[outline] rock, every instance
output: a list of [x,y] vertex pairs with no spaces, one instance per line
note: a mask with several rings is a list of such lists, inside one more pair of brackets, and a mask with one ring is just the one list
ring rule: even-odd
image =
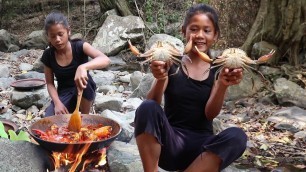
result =
[[145,51],[148,51],[152,46],[153,45],[158,41],[164,41],[169,43],[175,47],[177,49],[178,49],[181,54],[183,54],[184,50],[184,46],[183,42],[179,39],[175,37],[165,34],[156,34],[152,36],[151,36],[148,41],[146,46]]
[[19,67],[20,70],[23,71],[29,71],[33,69],[33,65],[26,63],[21,63]]
[[26,39],[23,44],[23,48],[28,49],[45,49],[48,45],[47,37],[44,30],[39,30],[35,31],[32,31],[34,32],[30,33]]
[[279,127],[279,129],[285,129],[293,132],[297,132],[299,130],[306,129],[306,111],[298,107],[294,106],[293,107],[285,108],[282,109],[278,111],[273,115],[267,118],[267,122],[268,121],[278,124],[274,127]]
[[[242,98],[251,96],[258,92],[264,86],[262,82],[260,77],[255,73],[244,72],[244,75],[242,81],[241,80],[240,84],[231,86],[228,88],[228,93],[225,98],[225,100],[236,100]],[[253,84],[252,84],[254,81],[254,87]],[[253,78],[253,82],[252,80]]]
[[109,162],[110,171],[115,172],[143,172],[143,168],[142,165],[137,146],[127,143],[116,141],[114,141],[111,145],[107,155]]
[[13,141],[6,139],[4,139],[0,138],[0,148],[1,146],[0,157],[1,161],[0,162],[0,171],[21,172],[39,172],[46,171],[46,169],[53,170],[52,160],[49,158],[49,154],[39,146],[29,142],[23,141]]
[[152,82],[153,82],[154,78],[152,74],[153,73],[149,73],[145,75],[142,79],[139,85],[138,86],[133,92],[130,96],[130,98],[138,97],[139,98],[145,98],[147,94],[148,91],[150,90]]
[[99,93],[97,93],[96,100],[95,99],[96,106],[96,110],[99,111],[103,111],[107,109],[111,110],[120,111],[122,104],[124,99],[123,98],[106,95],[103,95]]
[[132,90],[135,90],[137,88],[141,81],[144,75],[143,73],[139,71],[137,71],[133,72],[130,76],[130,80],[132,88]]
[[303,108],[306,108],[306,90],[301,87],[295,83],[284,78],[279,78],[275,80],[274,87],[277,99],[280,104],[280,105],[289,106],[295,105]]
[[127,44],[127,39],[131,39],[135,40],[143,38],[143,34],[142,30],[145,28],[143,20],[139,17],[135,16],[128,16],[122,17],[115,15],[109,15],[104,22],[96,36],[92,44],[93,46],[94,47],[100,50],[104,53],[109,56],[112,56],[117,54],[122,50],[126,48]]
[[16,80],[25,79],[35,78],[36,79],[45,79],[45,74],[43,73],[38,72],[34,71],[30,71],[28,72],[16,75],[15,74],[15,78]]
[[4,65],[0,65],[0,78],[4,78],[9,77],[10,73],[9,69],[10,67],[10,65],[6,65],[8,64]]
[[19,41],[17,36],[9,33],[7,30],[1,29],[0,30],[0,51],[5,52],[12,52],[12,48],[14,47],[15,49],[15,46],[19,47]]

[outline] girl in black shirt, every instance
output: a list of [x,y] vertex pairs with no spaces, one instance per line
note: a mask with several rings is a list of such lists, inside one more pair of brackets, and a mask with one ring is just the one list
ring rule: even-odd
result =
[[[243,75],[241,68],[231,70],[227,68],[221,70],[216,81],[214,77],[216,70],[209,70],[210,64],[201,60],[195,48],[195,45],[202,52],[209,54],[209,49],[217,39],[220,33],[218,25],[218,17],[214,9],[207,5],[199,4],[190,8],[185,18],[185,21],[182,27],[182,32],[186,40],[192,40],[192,49],[181,59],[187,68],[181,68],[177,74],[171,75],[176,71],[175,66],[165,62],[159,61],[153,61],[150,66],[153,75],[155,79],[145,101],[137,108],[135,119],[135,135],[140,154],[145,172],[149,172],[158,171],[158,166],[166,170],[171,171],[181,170],[188,172],[217,172],[226,167],[242,155],[246,147],[247,137],[243,130],[234,127],[226,129],[217,135],[213,134],[212,120],[218,115],[221,109],[228,86],[240,83]],[[165,99],[164,110],[160,105],[163,94]],[[169,72],[167,69],[171,66]]]
[[[46,110],[46,116],[65,114],[72,113],[75,108],[78,89],[83,89],[83,94],[80,106],[80,110],[82,114],[88,114],[95,97],[96,86],[91,76],[89,75],[88,70],[99,69],[107,67],[110,62],[109,58],[101,52],[93,47],[88,43],[81,40],[69,40],[70,32],[70,28],[67,20],[65,16],[58,12],[52,12],[46,17],[44,28],[51,46],[44,51],[41,60],[44,65],[44,70],[46,81],[48,91],[52,100],[51,105]],[[54,81],[54,75],[57,80],[57,90]],[[87,60],[89,55],[92,59],[91,61]]]

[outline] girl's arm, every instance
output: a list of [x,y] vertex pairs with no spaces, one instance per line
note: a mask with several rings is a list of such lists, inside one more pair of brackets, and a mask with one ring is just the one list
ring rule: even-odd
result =
[[45,80],[46,80],[47,88],[49,94],[54,103],[55,107],[55,109],[54,110],[56,115],[61,114],[67,114],[70,112],[67,109],[60,100],[56,89],[54,83],[54,75],[52,69],[46,66],[44,66]]
[[228,86],[233,85],[239,84],[242,78],[242,71],[244,71],[240,68],[231,70],[227,68],[224,68],[220,73],[218,78],[215,82],[211,92],[210,97],[205,107],[205,111],[206,117],[207,119],[212,120],[218,115],[222,107],[224,100],[224,99]]
[[157,103],[161,104],[163,95],[168,83],[168,69],[170,65],[171,64],[161,61],[154,61],[152,62],[151,62],[150,66],[152,73],[155,78],[155,79],[152,84],[151,88],[148,93],[147,95],[147,99],[151,99],[156,101]]
[[103,53],[90,45],[89,43],[85,42],[84,42],[83,46],[83,50],[85,54],[92,58],[92,60],[86,63],[81,65],[83,67],[87,70],[100,69],[107,67],[110,63],[110,59]]
[[76,72],[75,77],[74,79],[78,87],[81,88],[85,89],[87,84],[88,77],[87,74],[87,70],[100,69],[107,67],[110,63],[110,59],[103,53],[90,45],[89,43],[85,42],[84,42],[83,46],[83,50],[85,54],[92,58],[92,60],[79,66]]

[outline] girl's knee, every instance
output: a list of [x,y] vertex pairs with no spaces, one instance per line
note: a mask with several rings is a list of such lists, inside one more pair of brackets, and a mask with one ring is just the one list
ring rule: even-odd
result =
[[241,129],[236,127],[232,127],[227,129],[228,131],[227,137],[229,137],[228,139],[230,140],[230,144],[232,145],[236,145],[238,147],[242,149],[245,149],[246,147],[247,140],[247,136],[245,132]]
[[142,102],[142,103],[137,109],[135,113],[135,117],[134,121],[135,127],[135,131],[137,131],[140,133],[144,131],[148,128],[159,128],[161,123],[163,123],[164,118],[163,115],[164,114],[163,110],[159,104],[152,100],[146,100]]
[[155,114],[156,110],[158,107],[159,106],[161,108],[157,102],[153,100],[147,100],[143,101],[137,109],[135,113],[136,116],[147,116],[148,114],[153,115],[151,114]]

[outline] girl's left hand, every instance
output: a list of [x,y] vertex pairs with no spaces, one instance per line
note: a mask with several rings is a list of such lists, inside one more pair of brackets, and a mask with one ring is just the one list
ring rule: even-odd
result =
[[87,84],[88,77],[86,68],[84,66],[80,65],[77,69],[74,80],[76,84],[77,88],[84,89],[86,88]]
[[225,68],[221,70],[219,74],[218,81],[222,83],[223,85],[227,86],[239,84],[241,82],[243,75],[243,69],[241,68],[235,68],[233,69]]

